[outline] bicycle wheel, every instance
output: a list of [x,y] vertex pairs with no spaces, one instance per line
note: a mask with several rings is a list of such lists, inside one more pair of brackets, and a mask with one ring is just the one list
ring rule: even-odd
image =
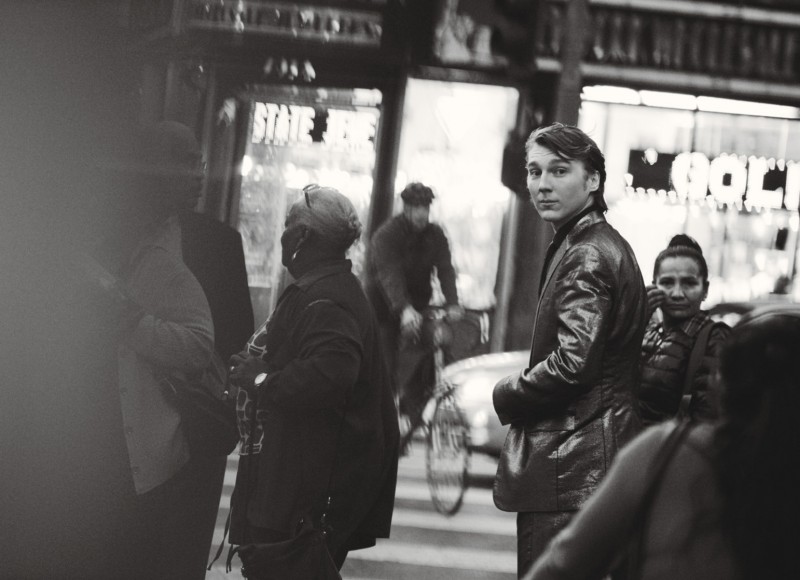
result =
[[460,509],[468,483],[468,473],[470,457],[469,442],[469,429],[452,393],[448,393],[438,398],[428,433],[426,449],[426,476],[433,503],[436,510],[445,515],[453,515]]

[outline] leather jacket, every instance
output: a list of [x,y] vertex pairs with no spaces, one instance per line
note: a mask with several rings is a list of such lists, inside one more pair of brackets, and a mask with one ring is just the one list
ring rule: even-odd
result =
[[646,323],[646,294],[642,276],[633,252],[629,245],[598,211],[593,211],[578,221],[553,256],[543,285],[535,318],[529,368],[503,379],[494,387],[493,398],[495,409],[502,423],[511,425],[501,456],[494,486],[494,503],[502,510],[523,512],[576,510],[594,491],[618,450],[639,432],[640,424],[636,410],[635,390],[638,380],[639,356]]

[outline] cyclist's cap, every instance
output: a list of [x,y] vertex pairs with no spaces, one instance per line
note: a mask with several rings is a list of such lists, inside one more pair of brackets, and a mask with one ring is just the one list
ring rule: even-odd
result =
[[404,203],[409,205],[426,206],[431,205],[432,201],[435,197],[431,188],[419,182],[412,182],[405,187],[401,193],[401,197]]

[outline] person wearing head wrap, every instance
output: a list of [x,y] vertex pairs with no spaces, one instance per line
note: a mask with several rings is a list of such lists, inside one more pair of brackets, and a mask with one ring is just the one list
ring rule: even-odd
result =
[[441,226],[429,221],[431,203],[435,197],[430,187],[418,182],[412,182],[405,187],[400,195],[403,202],[403,211],[379,227],[371,238],[367,254],[366,275],[366,290],[381,325],[381,336],[393,376],[401,413],[407,417],[419,412],[424,404],[424,387],[432,382],[434,370],[431,353],[419,344],[420,332],[423,319],[422,312],[428,307],[433,295],[432,274],[436,272],[451,320],[459,320],[463,314],[456,285],[456,276],[448,240]]
[[231,503],[230,542],[237,545],[290,539],[302,518],[320,526],[323,513],[330,530],[327,536],[328,548],[339,568],[350,550],[373,546],[377,537],[388,537],[393,507],[398,457],[398,432],[396,410],[378,338],[377,322],[345,252],[360,236],[362,227],[351,201],[331,187],[306,186],[302,197],[290,206],[281,240],[283,264],[295,280],[282,292],[272,316],[254,333],[242,352],[231,357],[230,381],[238,387],[237,406],[241,437],[238,473]]
[[[712,419],[718,414],[708,385],[714,374],[719,353],[730,329],[725,323],[712,321],[701,305],[709,290],[708,268],[700,246],[693,238],[684,234],[673,236],[667,247],[655,259],[652,284],[647,287],[648,312],[651,316],[643,340],[641,354],[641,376],[638,397],[640,414],[644,424],[648,425],[671,418],[679,412],[693,418]],[[691,391],[683,393],[689,370],[689,359],[698,337],[705,337],[702,362],[690,379]],[[708,334],[701,332],[708,326]],[[661,316],[652,316],[657,310]]]

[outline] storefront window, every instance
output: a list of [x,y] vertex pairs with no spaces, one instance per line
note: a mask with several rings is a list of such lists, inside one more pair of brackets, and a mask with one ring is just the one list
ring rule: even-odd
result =
[[[800,189],[800,117],[799,109],[684,95],[670,95],[613,87],[585,87],[579,125],[596,140],[605,153],[608,173],[606,196],[609,205],[608,220],[631,242],[647,282],[651,279],[655,257],[675,233],[687,233],[700,242],[708,261],[711,284],[707,305],[725,301],[749,300],[783,290],[785,280],[795,277]],[[737,109],[751,114],[736,114]]]
[[[503,148],[516,116],[518,93],[515,89],[494,86],[409,79],[403,118],[394,208],[397,213],[403,208],[398,194],[409,181],[420,181],[433,188],[436,197],[431,209],[431,219],[443,226],[448,236],[458,276],[457,283],[460,299],[466,308],[489,309],[495,305],[495,288],[503,220],[508,207],[511,193],[500,181]],[[433,300],[443,302],[442,294],[438,291]]]
[[[376,155],[375,144],[380,114],[381,93],[377,90],[282,87],[271,86],[255,89],[244,96],[249,117],[244,154],[241,167],[241,189],[239,203],[239,229],[243,237],[246,262],[256,322],[263,322],[274,307],[284,270],[281,263],[280,239],[288,206],[301,196],[303,186],[313,183],[337,188],[353,202],[365,227],[368,219]],[[364,243],[362,239],[349,251],[356,275],[363,269]]]

